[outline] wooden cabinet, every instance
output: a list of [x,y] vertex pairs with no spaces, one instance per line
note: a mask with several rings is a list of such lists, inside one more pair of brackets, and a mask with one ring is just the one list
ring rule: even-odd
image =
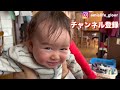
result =
[[117,69],[120,70],[120,45],[116,44],[117,42],[117,38],[115,37],[112,37],[108,38],[108,54],[107,58],[110,59],[115,59],[117,64]]

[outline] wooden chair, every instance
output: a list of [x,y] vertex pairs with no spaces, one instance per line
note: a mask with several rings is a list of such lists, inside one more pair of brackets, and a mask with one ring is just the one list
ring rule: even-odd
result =
[[4,32],[2,31],[0,31],[0,56],[2,54],[4,41],[4,36],[3,38]]

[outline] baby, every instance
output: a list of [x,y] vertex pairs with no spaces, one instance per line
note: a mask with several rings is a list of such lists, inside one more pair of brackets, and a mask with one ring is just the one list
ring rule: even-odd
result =
[[61,79],[62,75],[62,63],[66,61],[69,69],[69,72],[73,74],[76,79],[82,79],[83,77],[83,72],[81,68],[77,62],[76,61],[73,54],[71,54],[69,49],[70,43],[72,39],[71,31],[70,26],[70,19],[61,11],[41,11],[39,12],[33,16],[28,26],[27,31],[27,37],[25,42],[14,46],[8,49],[8,51],[3,53],[1,57],[0,58],[0,74],[5,74],[17,72],[22,72],[21,64],[26,66],[29,68],[33,69],[37,74],[39,79]]

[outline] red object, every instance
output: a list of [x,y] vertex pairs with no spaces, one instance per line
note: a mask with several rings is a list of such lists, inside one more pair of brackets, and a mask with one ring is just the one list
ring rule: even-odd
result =
[[[117,21],[119,24],[119,11],[103,11],[103,13],[107,16],[111,14],[111,15],[115,15],[117,16],[104,17],[102,17],[102,22],[105,23],[107,21],[114,22],[112,21]],[[100,32],[101,32],[108,35],[109,36],[114,37],[118,37],[119,33],[119,25],[118,28],[100,28]],[[112,25],[111,24],[111,26],[112,26]]]
[[106,47],[108,46],[104,45],[104,42],[100,42],[100,47],[103,48],[108,48]]
[[105,47],[104,42],[100,42],[100,47],[103,48]]
[[70,48],[71,53],[74,54],[76,60],[81,67],[85,74],[87,75],[88,79],[95,79],[96,77],[95,73],[93,72],[88,63],[80,51],[77,47],[75,43],[73,42],[75,41],[71,41]]

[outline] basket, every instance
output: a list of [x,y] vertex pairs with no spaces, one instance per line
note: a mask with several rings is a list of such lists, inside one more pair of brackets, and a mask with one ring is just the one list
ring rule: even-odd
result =
[[116,68],[116,60],[114,59],[109,59],[97,58],[93,58],[90,60],[90,64],[98,63],[102,63],[112,67]]
[[[98,80],[99,79],[116,79],[116,78],[118,74],[117,68],[116,70],[115,68],[116,71],[117,72],[111,75],[101,73],[95,72],[93,69],[93,71],[96,75]],[[90,68],[92,68],[92,64],[89,64]]]
[[[113,62],[109,63],[105,61],[104,63],[104,60],[106,59],[101,59],[103,60],[96,58],[98,59],[93,59],[95,58],[91,59],[90,64],[89,64],[91,69],[95,72],[98,79],[116,79],[116,77],[118,74],[118,72],[116,68],[114,67],[116,67],[116,63],[114,62]],[[93,69],[92,64],[96,63],[100,63],[99,62],[103,64],[107,64],[109,66],[116,71],[113,72],[115,73],[100,73]],[[109,61],[110,62],[110,60],[106,60]],[[112,61],[114,61],[113,59]]]
[[98,79],[116,79],[117,74],[111,75],[100,73],[95,73],[98,75],[96,76],[100,78]]

